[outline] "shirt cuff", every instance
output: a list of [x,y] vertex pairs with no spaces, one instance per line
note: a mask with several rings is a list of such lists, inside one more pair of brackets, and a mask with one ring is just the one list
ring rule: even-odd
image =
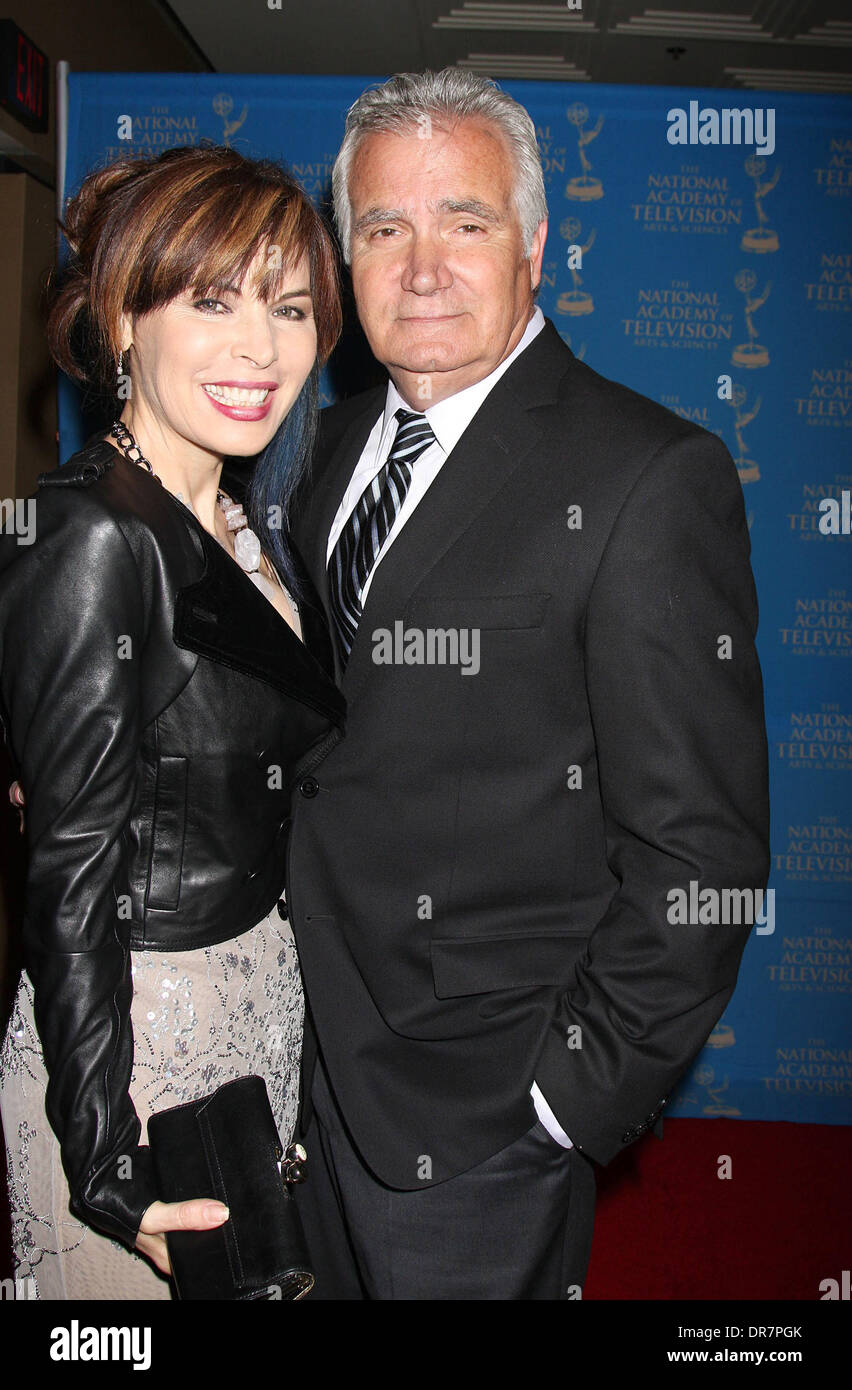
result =
[[573,1148],[573,1143],[562,1128],[534,1080],[530,1092],[532,1097],[537,1117],[552,1138],[563,1147],[567,1149]]

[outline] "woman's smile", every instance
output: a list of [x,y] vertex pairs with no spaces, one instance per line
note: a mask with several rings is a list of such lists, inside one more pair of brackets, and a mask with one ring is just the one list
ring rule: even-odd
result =
[[266,417],[272,406],[272,394],[277,388],[277,382],[254,383],[228,381],[230,382],[205,383],[202,388],[216,409],[235,420],[257,421]]

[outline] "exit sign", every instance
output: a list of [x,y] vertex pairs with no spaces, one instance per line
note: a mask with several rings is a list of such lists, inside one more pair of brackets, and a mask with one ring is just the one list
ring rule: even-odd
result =
[[0,105],[32,131],[45,132],[48,128],[48,81],[49,63],[47,57],[11,20],[1,19],[0,24]]

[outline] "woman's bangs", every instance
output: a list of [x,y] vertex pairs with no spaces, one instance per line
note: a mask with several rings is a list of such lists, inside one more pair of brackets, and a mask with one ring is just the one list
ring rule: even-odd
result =
[[242,218],[215,240],[211,239],[191,271],[187,268],[183,288],[202,294],[246,289],[247,276],[255,267],[248,287],[264,302],[272,302],[283,294],[294,271],[304,256],[310,261],[310,231],[297,211],[289,204],[282,214],[278,207],[262,218]]

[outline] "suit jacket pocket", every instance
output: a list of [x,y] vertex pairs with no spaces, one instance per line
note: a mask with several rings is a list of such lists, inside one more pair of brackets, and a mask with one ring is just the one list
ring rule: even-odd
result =
[[420,597],[413,600],[406,609],[406,620],[414,626],[448,628],[476,628],[484,631],[535,628],[541,626],[551,595],[547,592],[509,595],[449,597]]
[[166,756],[158,758],[151,855],[146,906],[152,909],[178,910],[186,823],[186,804],[188,759],[176,756]]
[[543,985],[568,985],[571,981],[574,967],[588,939],[587,933],[563,930],[533,935],[512,935],[454,938],[432,938],[430,947],[435,993],[438,998],[448,998]]

